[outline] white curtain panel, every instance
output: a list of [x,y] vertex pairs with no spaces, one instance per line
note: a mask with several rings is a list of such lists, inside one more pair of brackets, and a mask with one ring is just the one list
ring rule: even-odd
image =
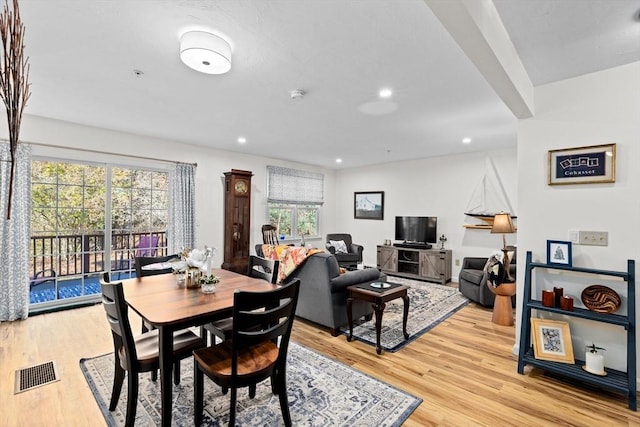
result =
[[195,166],[190,164],[184,164],[180,163],[175,165],[174,169],[170,175],[170,210],[168,232],[168,252],[171,254],[176,253],[182,248],[193,248],[195,243]]
[[10,150],[9,143],[5,141],[0,141],[0,210],[1,214],[0,241],[0,321],[10,321],[27,318],[29,301],[29,256],[31,196],[30,191],[31,175],[31,146],[23,143],[18,144],[16,152],[11,214],[11,219],[7,221],[7,209],[10,175]]

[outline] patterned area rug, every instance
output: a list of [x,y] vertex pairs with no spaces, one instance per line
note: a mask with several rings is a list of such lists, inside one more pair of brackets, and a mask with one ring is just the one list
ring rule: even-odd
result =
[[[410,286],[408,292],[409,300],[409,312],[407,324],[407,331],[409,338],[405,340],[402,330],[403,302],[400,298],[388,302],[382,316],[381,345],[385,351],[392,352],[397,351],[428,331],[435,326],[469,303],[468,299],[460,293],[457,287],[453,287],[398,277],[390,276],[386,280],[390,283],[397,283]],[[376,346],[375,317],[371,320],[354,327],[353,334],[355,339]],[[348,326],[341,329],[348,336]]]
[[[382,382],[291,341],[288,358],[287,377],[289,403],[293,426],[400,426],[420,404],[423,400]],[[127,384],[125,380],[118,405],[114,412],[108,411],[113,375],[113,353],[81,360],[80,366],[102,412],[109,426],[121,426],[125,424]],[[283,424],[278,398],[271,393],[270,382],[267,380],[258,385],[255,399],[249,399],[247,388],[239,390],[236,417],[236,426],[275,426]],[[181,384],[174,387],[173,419],[172,426],[193,426],[193,363],[191,358],[181,361]],[[149,373],[140,374],[140,387],[135,425],[139,427],[160,425],[160,382],[151,382]],[[204,426],[224,426],[228,425],[229,395],[223,395],[218,387],[205,377],[205,403]]]

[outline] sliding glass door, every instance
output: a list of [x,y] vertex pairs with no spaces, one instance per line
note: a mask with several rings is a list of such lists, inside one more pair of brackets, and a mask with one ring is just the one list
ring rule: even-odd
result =
[[117,273],[116,277],[129,277],[135,273],[134,256],[157,256],[166,255],[166,233],[168,217],[168,173],[164,172],[114,167],[111,170],[111,208],[109,212],[112,254],[111,263],[111,270]]
[[[33,160],[32,165],[32,194],[30,260],[30,312],[62,306],[80,304],[100,299],[99,276],[103,271],[112,271],[116,278],[129,278],[134,268],[133,259],[140,246],[147,246],[146,251],[163,253],[166,249],[166,237],[168,197],[168,172],[119,167],[107,164],[76,163],[56,160]],[[156,243],[152,249],[149,242]]]

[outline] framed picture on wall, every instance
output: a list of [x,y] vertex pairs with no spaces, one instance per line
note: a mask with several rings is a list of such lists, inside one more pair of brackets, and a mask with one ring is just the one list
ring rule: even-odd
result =
[[565,241],[547,240],[547,264],[554,265],[558,265],[570,267],[572,266],[572,249],[571,242]]
[[364,219],[383,220],[384,212],[384,191],[377,191],[373,192],[354,192],[354,219]]
[[604,145],[589,146],[567,149],[550,150],[548,153],[548,185],[580,184],[601,183],[608,183],[615,182],[616,148],[616,144],[608,144]]

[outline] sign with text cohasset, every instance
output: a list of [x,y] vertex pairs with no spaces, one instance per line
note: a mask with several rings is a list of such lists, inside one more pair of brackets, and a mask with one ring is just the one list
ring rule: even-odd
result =
[[569,149],[564,149],[550,150],[548,153],[548,185],[600,183],[606,183],[615,182],[615,170],[616,144],[605,144],[607,145],[588,146]]

